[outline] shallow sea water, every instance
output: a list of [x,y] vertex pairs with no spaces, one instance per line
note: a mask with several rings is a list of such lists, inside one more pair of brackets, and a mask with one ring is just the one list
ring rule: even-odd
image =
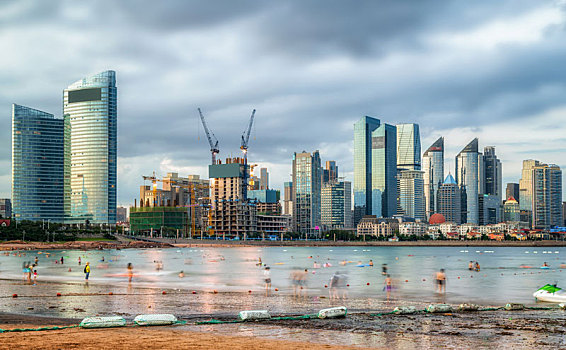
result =
[[[484,305],[504,305],[507,301],[534,305],[533,291],[547,283],[561,283],[566,273],[560,266],[566,259],[561,248],[403,247],[236,247],[232,248],[186,248],[89,251],[26,251],[24,256],[0,255],[0,309],[5,312],[75,318],[80,319],[90,315],[122,315],[129,319],[140,313],[172,313],[183,319],[234,318],[240,310],[267,309],[274,315],[313,313],[323,308],[344,305],[353,313],[388,311],[399,305],[414,305],[422,309],[429,303],[451,303],[472,302]],[[261,336],[323,342],[338,334],[341,338],[330,344],[386,346],[388,342],[410,347],[416,343],[393,333],[380,333],[368,326],[355,332],[356,327],[349,325],[338,331],[331,328],[306,330],[294,327],[239,324],[219,326],[186,326],[192,330],[214,330],[220,333]],[[336,271],[347,277],[346,300],[330,300],[327,285]],[[293,270],[309,270],[303,297],[294,297],[289,277]],[[22,262],[33,261],[36,256],[39,260],[37,285],[31,285],[22,281]],[[394,280],[393,300],[386,301],[381,270],[384,262]],[[434,275],[441,268],[447,269],[447,294],[437,294],[433,283]],[[266,295],[264,285],[264,266],[258,266],[259,257],[271,269],[272,291]],[[418,339],[435,348],[440,338],[421,335]],[[87,260],[92,265],[90,281],[85,283],[83,269]],[[135,276],[132,284],[128,283],[126,265],[133,263]],[[479,261],[481,272],[468,271],[468,261]],[[369,325],[371,320],[361,318],[359,323]],[[366,266],[373,259],[374,266],[357,267],[359,263]],[[162,262],[163,270],[156,270],[157,262]],[[539,269],[545,261],[551,269]],[[64,264],[54,263],[63,256]],[[78,265],[78,256],[82,258],[82,266]],[[184,278],[179,277],[180,270],[186,274]],[[19,298],[11,298],[15,292]]]

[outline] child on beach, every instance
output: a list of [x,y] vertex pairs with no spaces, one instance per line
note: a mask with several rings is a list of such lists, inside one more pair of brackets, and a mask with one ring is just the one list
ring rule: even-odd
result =
[[36,284],[37,276],[37,270],[34,270],[33,274],[34,276],[34,284]]

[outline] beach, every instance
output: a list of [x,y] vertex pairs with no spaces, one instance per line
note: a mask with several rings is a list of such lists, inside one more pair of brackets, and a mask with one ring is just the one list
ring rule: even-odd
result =
[[[96,332],[96,339],[111,341],[115,349],[132,344],[140,348],[150,348],[156,342],[160,346],[196,348],[204,343],[205,347],[290,348],[318,347],[421,348],[554,348],[566,345],[562,343],[566,313],[553,304],[535,302],[531,294],[542,285],[563,279],[564,273],[560,266],[566,258],[559,247],[539,249],[516,247],[495,248],[475,247],[185,247],[113,250],[77,250],[9,251],[0,255],[0,308],[5,314],[0,317],[0,329],[54,325],[77,325],[84,317],[116,315],[124,317],[131,324],[135,315],[161,313],[171,314],[188,323],[184,325],[145,328],[133,327],[91,330],[71,328],[62,330],[1,334],[2,344],[12,343],[24,349],[29,340],[53,348],[104,348],[104,343],[89,341]],[[511,301],[542,310],[462,312],[436,314],[388,315],[396,306],[412,306],[421,311],[431,304],[447,303],[455,307],[464,302],[479,304],[484,308],[500,307]],[[241,310],[268,310],[272,316],[296,317],[292,320],[233,323]],[[323,308],[347,306],[347,317],[339,319],[302,319],[302,315],[313,315]],[[35,284],[24,281],[21,272],[21,262],[31,261],[38,256],[38,278]],[[433,282],[434,273],[441,267],[447,268],[447,293],[438,293]],[[328,283],[337,272],[345,279],[338,299],[331,298]],[[382,264],[386,264],[394,282],[391,300],[387,299],[383,286]],[[296,296],[290,274],[307,269],[306,282]],[[264,273],[266,265],[271,267],[272,290],[265,290]],[[470,259],[482,263],[482,271],[468,271],[467,266]],[[89,260],[93,268],[89,281],[84,280],[83,266]],[[126,270],[128,262],[134,265],[134,280],[129,284]],[[552,267],[543,271],[537,267],[547,261]],[[230,323],[197,324],[214,319]],[[367,265],[372,259],[376,266]],[[185,277],[178,277],[182,269]],[[77,265],[80,256],[83,265]]]
[[[57,330],[20,332],[0,334],[0,349],[128,349],[132,348],[147,349],[176,349],[181,348],[204,349],[256,349],[269,347],[279,349],[339,349],[362,348],[388,349],[392,348],[409,349],[432,349],[441,348],[464,349],[472,348],[553,349],[565,346],[564,337],[566,319],[562,311],[541,311],[515,312],[495,311],[497,312],[434,314],[404,316],[396,315],[373,317],[367,314],[355,314],[343,319],[291,321],[271,321],[205,326],[188,325],[184,326],[132,327],[101,329],[84,329],[76,328]],[[3,314],[0,318],[0,329],[77,324],[72,320],[59,320]]]

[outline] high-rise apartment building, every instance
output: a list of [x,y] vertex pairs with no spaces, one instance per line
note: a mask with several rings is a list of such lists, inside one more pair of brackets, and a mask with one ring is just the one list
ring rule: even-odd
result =
[[422,158],[422,163],[424,187],[425,207],[426,217],[429,218],[433,214],[438,212],[436,195],[440,186],[443,182],[444,178],[444,138],[440,137],[427,149]]
[[2,198],[1,200],[0,198],[0,218],[6,219],[7,218],[11,218],[12,214],[12,211],[11,200],[6,198]]
[[268,190],[269,188],[269,174],[267,168],[261,168],[260,171],[260,182],[259,189],[262,190]]
[[65,188],[67,217],[69,222],[83,222],[87,220],[96,224],[114,224],[116,220],[117,162],[117,99],[116,76],[115,71],[107,71],[84,78],[72,84],[64,90],[64,98],[63,109],[67,134],[65,138]]
[[64,139],[65,133],[64,120],[56,118],[51,114],[13,103],[12,111],[12,217],[19,221],[23,220],[60,222],[64,222]]
[[507,183],[506,188],[506,197],[507,199],[512,198],[519,203],[520,192],[519,185],[518,183]]
[[501,203],[503,194],[502,191],[502,168],[501,161],[497,157],[495,153],[495,147],[489,146],[484,148],[483,160],[484,194],[495,196],[499,199]]
[[532,170],[537,166],[541,164],[539,161],[530,159],[528,160],[523,160],[522,175],[519,184],[519,201],[520,209],[532,212],[532,197],[533,195],[532,190],[533,186],[532,179]]
[[257,230],[257,209],[254,203],[247,199],[247,191],[246,174],[249,170],[243,159],[239,158],[228,158],[225,165],[218,161],[217,164],[209,165],[209,176],[211,188],[211,224],[212,228],[216,234],[228,234],[240,236],[246,233],[255,233]]
[[419,124],[409,123],[407,124],[400,124],[396,125],[396,138],[397,160],[397,166],[398,170],[421,170],[421,148],[419,126]]
[[292,176],[293,192],[292,190],[293,213],[293,223],[294,231],[311,235],[316,235],[320,234],[321,217],[321,192],[322,172],[320,156],[318,150],[311,153],[313,154],[304,151],[300,153],[294,153],[293,159]]
[[321,191],[321,223],[329,229],[341,229],[353,227],[351,204],[351,182],[329,182],[324,184]]
[[443,215],[446,221],[460,225],[465,222],[466,208],[465,210],[466,202],[466,196],[465,189],[459,186],[456,182],[453,176],[450,173],[439,187],[437,191],[437,213]]
[[416,170],[405,170],[400,172],[399,179],[399,189],[400,205],[402,212],[401,214],[405,216],[414,218],[423,221],[426,219],[425,214],[425,206],[424,189],[423,172]]
[[372,214],[372,145],[373,143],[372,134],[381,124],[380,120],[366,116],[354,124],[354,223],[356,226],[363,216]]
[[533,228],[548,229],[554,226],[560,226],[563,224],[562,207],[562,170],[556,165],[539,164],[533,168],[532,173],[532,224]]
[[478,139],[474,138],[456,157],[456,180],[459,186],[466,191],[467,202],[466,207],[467,213],[466,217],[467,223],[471,223],[477,225],[479,224],[479,194],[482,193],[483,187],[483,173],[483,157],[478,151]]
[[338,181],[338,166],[337,166],[335,161],[326,161],[325,168],[324,170],[323,168],[323,176],[322,183],[325,184],[330,182],[334,182]]

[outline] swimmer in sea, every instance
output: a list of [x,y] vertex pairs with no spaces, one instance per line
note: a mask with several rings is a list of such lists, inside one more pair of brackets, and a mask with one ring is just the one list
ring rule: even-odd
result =
[[382,264],[382,275],[387,275],[387,269],[388,271],[387,264],[383,263],[385,264]]
[[386,292],[387,298],[387,302],[388,300],[389,302],[392,289],[392,282],[391,278],[389,274],[387,274],[384,283],[384,289]]
[[130,263],[128,263],[127,268],[128,271],[129,283],[133,282],[132,281],[133,275],[133,265]]
[[471,271],[474,270],[474,265],[473,261],[470,261],[468,265],[468,269]]
[[440,269],[440,271],[436,273],[436,281],[438,288],[438,292],[441,293],[445,293],[446,289],[446,276],[445,271],[444,269]]

